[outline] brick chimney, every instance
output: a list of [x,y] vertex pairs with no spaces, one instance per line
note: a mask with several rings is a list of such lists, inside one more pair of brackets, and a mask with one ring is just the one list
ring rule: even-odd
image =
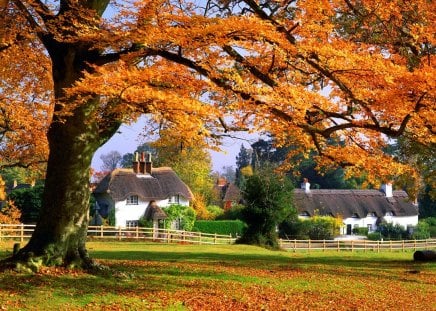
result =
[[390,181],[382,185],[381,189],[385,194],[386,197],[389,198],[393,197],[393,189],[392,182]]
[[133,166],[133,169],[134,173],[138,174],[139,172],[139,157],[138,152],[135,152],[134,157],[132,162]]
[[141,152],[139,164],[139,174],[145,174],[145,152]]
[[151,154],[149,153],[147,153],[145,164],[145,173],[150,174],[151,176],[152,170],[152,165]]
[[310,184],[307,178],[304,178],[303,181],[302,185],[301,183],[301,188],[305,190],[305,193],[309,193],[310,191]]

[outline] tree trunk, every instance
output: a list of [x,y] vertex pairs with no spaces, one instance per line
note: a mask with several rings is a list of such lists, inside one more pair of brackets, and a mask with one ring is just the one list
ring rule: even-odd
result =
[[21,260],[36,262],[34,257],[38,258],[38,264],[47,265],[65,265],[86,266],[91,263],[87,254],[85,246],[89,216],[89,207],[90,189],[89,185],[91,160],[94,153],[99,146],[94,122],[86,118],[88,107],[80,107],[65,123],[53,122],[48,134],[50,149],[43,200],[43,206],[39,220],[30,241],[16,256]]
[[[28,244],[9,260],[12,266],[27,270],[37,271],[40,266],[63,265],[63,266],[89,268],[94,266],[93,262],[88,255],[85,245],[89,218],[90,181],[90,167],[93,155],[100,145],[104,143],[112,136],[113,132],[107,131],[102,132],[94,117],[95,112],[99,105],[99,97],[77,107],[72,114],[63,118],[55,114],[48,132],[48,137],[50,152],[47,166],[43,204],[39,220],[32,236]],[[56,100],[55,111],[60,111],[61,101],[64,97],[64,89],[73,85],[82,75],[81,71],[85,66],[78,65],[77,50],[56,46],[49,52],[53,62],[54,90]],[[81,60],[82,64],[87,60]]]

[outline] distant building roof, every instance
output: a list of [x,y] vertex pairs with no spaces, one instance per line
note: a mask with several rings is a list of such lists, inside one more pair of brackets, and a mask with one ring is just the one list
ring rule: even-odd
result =
[[95,194],[104,193],[109,193],[115,202],[124,200],[130,195],[137,195],[144,200],[162,200],[174,195],[180,195],[188,199],[192,199],[193,195],[191,191],[188,187],[177,175],[170,167],[162,167],[160,168],[152,168],[151,174],[137,174],[131,169],[117,169],[106,175],[103,179],[97,186],[94,191]]
[[232,183],[228,183],[225,190],[225,194],[223,200],[223,202],[232,202],[239,203],[241,199],[241,192],[239,188],[234,184]]
[[341,216],[345,218],[356,216],[360,218],[365,218],[369,213],[373,213],[376,217],[384,217],[388,212],[392,212],[394,216],[411,216],[418,215],[418,207],[409,201],[406,191],[393,191],[393,197],[386,197],[383,192],[376,190],[335,190],[313,189],[308,192],[303,189],[294,189],[294,203],[299,213],[307,213],[310,217],[316,214],[323,215],[331,215],[335,217]]

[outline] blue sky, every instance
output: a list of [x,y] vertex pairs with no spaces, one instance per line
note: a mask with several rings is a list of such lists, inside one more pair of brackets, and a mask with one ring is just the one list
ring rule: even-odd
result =
[[[140,135],[143,131],[145,119],[141,118],[138,122],[130,125],[123,124],[117,134],[116,134],[104,145],[98,149],[94,156],[91,164],[94,169],[99,170],[102,164],[100,156],[114,150],[120,152],[120,154],[130,153],[134,152],[137,146],[147,141],[143,135]],[[212,157],[213,167],[213,171],[222,171],[222,166],[231,166],[235,167],[236,158],[242,144],[249,149],[250,144],[257,140],[258,135],[243,135],[245,139],[228,138],[224,139],[222,148],[223,152],[210,151]],[[248,142],[247,139],[251,139]]]

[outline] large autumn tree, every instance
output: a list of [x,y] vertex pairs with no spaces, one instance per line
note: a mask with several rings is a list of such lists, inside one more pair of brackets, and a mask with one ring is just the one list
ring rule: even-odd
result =
[[[434,141],[435,100],[434,95],[434,6],[432,1],[375,1],[371,0],[293,1],[217,0],[198,1],[146,0],[119,1],[91,0],[48,2],[37,0],[1,0],[0,19],[1,86],[0,109],[1,165],[20,165],[27,167],[45,160],[48,153],[43,204],[41,216],[31,240],[12,260],[37,269],[38,265],[60,264],[92,266],[85,245],[88,217],[89,169],[92,156],[98,147],[109,139],[122,122],[131,122],[144,113],[151,114],[154,121],[151,131],[171,133],[183,138],[185,144],[214,143],[234,129],[267,131],[274,136],[279,147],[293,145],[292,152],[298,153],[317,148],[321,165],[331,165],[335,162],[348,167],[348,174],[358,173],[364,168],[370,178],[404,178],[417,176],[413,169],[380,152],[388,139],[398,137],[406,130],[424,145]],[[332,137],[340,138],[344,145],[333,147],[326,143]]]

